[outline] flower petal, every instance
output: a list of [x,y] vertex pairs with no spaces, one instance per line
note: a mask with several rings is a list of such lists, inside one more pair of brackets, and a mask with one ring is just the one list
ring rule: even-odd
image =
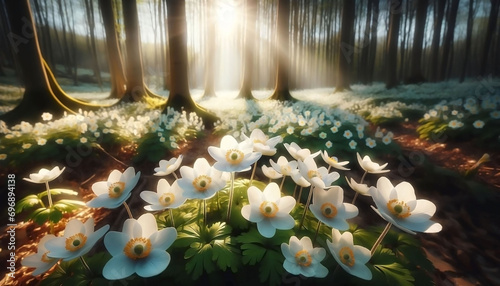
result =
[[269,238],[273,237],[276,231],[276,228],[272,225],[270,221],[266,219],[263,220],[257,223],[257,227],[260,234],[265,237],[268,238]]
[[136,261],[135,270],[137,274],[142,277],[151,277],[159,274],[165,270],[169,264],[171,259],[170,254],[163,250],[157,249],[153,249],[150,254],[146,258],[142,259]]
[[116,280],[125,278],[131,275],[135,272],[135,265],[134,261],[128,258],[124,253],[120,253],[109,260],[103,268],[102,273],[105,278],[109,280]]
[[153,247],[161,250],[165,250],[169,248],[177,238],[177,232],[175,228],[171,227],[167,227],[167,228],[162,229],[154,233],[150,236],[150,240],[152,244]]

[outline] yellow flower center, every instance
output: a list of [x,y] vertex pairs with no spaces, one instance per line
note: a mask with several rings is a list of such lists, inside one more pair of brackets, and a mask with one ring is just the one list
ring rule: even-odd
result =
[[338,163],[338,159],[335,157],[330,157],[328,158],[330,162],[330,163],[334,164]]
[[226,152],[226,159],[230,164],[235,165],[240,164],[244,158],[244,153],[239,150],[235,149],[231,149]]
[[136,238],[129,240],[124,249],[124,252],[127,257],[134,260],[143,258],[148,256],[152,249],[152,245],[150,240],[148,238],[144,238],[140,237],[142,238]]
[[316,170],[310,170],[310,172],[309,170],[307,174],[309,178],[310,179],[311,179],[315,177],[317,177],[321,178],[321,174]]
[[66,239],[65,244],[65,248],[69,251],[75,251],[81,248],[85,245],[87,238],[83,233],[78,233],[74,235],[67,238]]
[[110,185],[108,189],[108,193],[109,197],[114,198],[120,197],[123,192],[125,188],[125,183],[123,182],[115,182]]
[[298,265],[305,267],[309,267],[310,266],[312,262],[312,258],[308,251],[306,250],[300,250],[295,254],[295,258]]
[[327,218],[334,218],[337,214],[338,213],[337,209],[333,204],[329,203],[326,203],[322,204],[320,209],[321,209],[322,214]]
[[282,174],[287,175],[291,173],[291,169],[290,166],[286,165],[282,166],[280,168]]
[[199,192],[205,192],[210,186],[212,181],[211,177],[205,175],[201,175],[199,176],[193,180],[193,183],[192,183],[195,189]]
[[410,208],[404,201],[399,201],[396,199],[392,199],[387,203],[387,207],[390,212],[395,216],[399,218],[405,218],[411,215]]
[[272,202],[271,202],[266,201],[262,202],[259,208],[260,212],[266,217],[271,218],[275,217],[279,209],[276,203]]
[[342,263],[347,266],[352,267],[355,265],[355,259],[354,254],[351,248],[346,246],[346,247],[341,248],[341,249],[339,252],[339,256]]
[[175,200],[175,195],[172,193],[164,193],[159,199],[160,204],[163,206],[167,207],[172,204]]
[[48,263],[54,260],[55,259],[57,258],[52,258],[48,257],[48,253],[49,255],[50,251],[48,251],[44,253],[41,258],[41,261],[45,263]]

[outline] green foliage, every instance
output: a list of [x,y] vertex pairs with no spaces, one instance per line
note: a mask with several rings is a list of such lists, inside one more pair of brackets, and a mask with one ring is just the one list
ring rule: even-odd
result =
[[[31,194],[20,200],[16,205],[16,213],[20,213],[28,210],[40,204],[40,207],[34,210],[28,217],[28,219],[32,220],[40,225],[48,221],[55,223],[59,222],[63,215],[63,213],[69,213],[80,208],[85,206],[84,202],[78,200],[62,199],[54,202],[51,207],[44,204],[43,199],[44,197],[48,196],[48,191],[46,190],[37,194]],[[68,189],[55,188],[50,190],[51,196],[62,195],[76,196],[78,193]]]

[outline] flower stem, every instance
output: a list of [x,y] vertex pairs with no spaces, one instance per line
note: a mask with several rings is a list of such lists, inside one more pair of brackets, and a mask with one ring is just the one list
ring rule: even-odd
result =
[[390,229],[392,225],[393,224],[389,222],[384,229],[381,234],[372,247],[371,251],[371,255],[373,255],[377,247],[379,246],[383,239],[386,235]]
[[133,219],[133,217],[130,209],[127,203],[125,202],[123,202],[123,204],[129,216],[129,218]]
[[253,166],[252,174],[251,175],[249,185],[250,187],[251,185],[252,184],[255,173],[256,172],[257,162],[255,162]]
[[359,194],[359,193],[360,192],[356,191],[352,201],[351,204],[354,204],[355,203],[357,198]]
[[359,184],[363,184],[365,177],[367,174],[367,172],[365,171],[361,179]]
[[294,191],[293,194],[293,198],[296,199],[298,199],[296,197],[297,193],[298,185],[295,185]]
[[322,224],[321,221],[318,221],[317,227],[315,233],[313,241],[316,241],[321,225]]
[[45,182],[47,193],[49,205],[50,210],[51,209],[53,204],[50,190],[48,182]]
[[206,204],[206,199],[204,199],[203,202],[203,216],[204,224],[206,227],[207,223],[207,219]]
[[91,278],[93,276],[93,272],[92,271],[84,259],[83,256],[81,256],[79,257],[82,264],[84,268],[85,268]]
[[302,228],[304,220],[306,216],[307,210],[309,206],[312,196],[313,190],[313,186],[311,185],[309,192],[308,198],[304,207],[304,211],[300,222],[299,225],[299,231]]
[[176,228],[175,227],[175,223],[173,215],[173,212],[171,208],[169,210],[169,214],[171,219],[172,227]]
[[231,172],[231,183],[229,197],[228,205],[227,216],[227,221],[229,224],[231,214],[231,210],[233,198],[234,186],[235,175],[234,172]]
[[176,180],[178,179],[178,177],[175,172],[176,171],[172,172],[172,173]]
[[280,184],[280,188],[279,188],[281,193],[281,191],[282,191],[286,176],[283,176],[283,177]]
[[297,199],[297,204],[299,204],[301,199],[303,188],[301,185]]

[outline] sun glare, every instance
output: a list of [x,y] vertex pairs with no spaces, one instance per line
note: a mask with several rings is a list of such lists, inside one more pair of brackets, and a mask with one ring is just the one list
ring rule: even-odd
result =
[[217,27],[218,33],[222,36],[226,36],[233,33],[237,30],[238,25],[242,23],[243,17],[243,12],[244,8],[243,1],[237,0],[228,0],[226,1],[218,1],[216,15],[217,13]]

